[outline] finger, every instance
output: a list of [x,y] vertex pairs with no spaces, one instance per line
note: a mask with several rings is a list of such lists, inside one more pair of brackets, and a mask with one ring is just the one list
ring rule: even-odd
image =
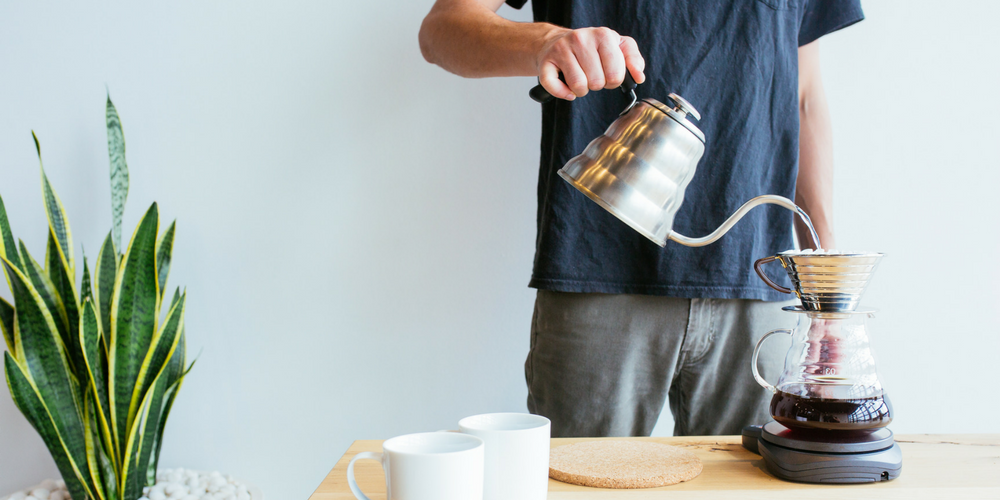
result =
[[540,66],[539,82],[552,96],[571,101],[577,97],[568,86],[559,79],[559,69],[553,62],[545,62]]
[[[588,31],[578,30],[573,33],[572,48],[578,62],[581,67],[586,79],[584,83],[589,90],[599,90],[605,87],[605,75],[600,54],[598,52],[598,42],[595,38],[597,36],[594,32]],[[570,87],[576,89],[571,83]]]
[[626,68],[624,55],[621,49],[620,42],[621,37],[611,30],[607,30],[607,34],[602,34],[598,39],[598,51],[603,69],[604,73],[605,84],[604,88],[617,88],[622,84]]
[[584,97],[588,92],[588,78],[581,66],[579,61],[573,54],[569,54],[564,60],[558,62],[559,68],[562,72],[565,83],[576,97]]
[[625,61],[625,66],[636,82],[640,84],[645,81],[644,69],[645,63],[643,58],[634,39],[627,36],[622,36],[619,46]]

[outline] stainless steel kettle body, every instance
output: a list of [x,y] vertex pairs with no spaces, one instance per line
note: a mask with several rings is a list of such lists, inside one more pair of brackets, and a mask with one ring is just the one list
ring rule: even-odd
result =
[[699,118],[697,111],[678,96],[672,94],[671,98],[678,104],[677,108],[671,108],[653,99],[640,100],[610,125],[605,133],[592,141],[581,154],[571,159],[558,173],[565,180],[640,233],[663,246],[671,230],[674,216],[682,203],[685,191],[705,150],[704,134],[686,119],[688,112]]
[[704,246],[717,240],[753,207],[765,203],[778,204],[797,213],[810,229],[814,245],[819,249],[819,241],[806,214],[789,199],[774,195],[758,196],[745,203],[716,230],[702,238],[691,238],[672,231],[674,217],[683,202],[685,191],[705,150],[705,136],[687,117],[700,118],[700,114],[691,104],[676,94],[669,94],[674,106],[669,106],[650,98],[637,101],[612,123],[605,133],[592,141],[581,154],[571,159],[557,174],[621,220],[662,247],[670,239],[687,246]]

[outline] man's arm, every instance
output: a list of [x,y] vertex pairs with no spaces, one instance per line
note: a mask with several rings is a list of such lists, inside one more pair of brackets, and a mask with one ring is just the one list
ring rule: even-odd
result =
[[[588,91],[621,86],[627,68],[639,84],[644,81],[644,62],[633,39],[619,34],[607,28],[584,28],[573,30],[546,23],[520,23],[507,20],[495,13],[505,0],[437,0],[422,24],[419,35],[420,46],[425,59],[453,73],[466,77],[519,76],[538,76],[541,84],[554,96],[569,100],[585,95]],[[559,80],[559,73],[564,74],[565,84]]]
[[[832,225],[832,196],[833,170],[831,121],[821,80],[819,56],[819,42],[815,41],[798,48],[800,133],[799,144],[799,171],[796,186],[795,203],[805,210],[811,219],[824,248],[836,248]],[[796,218],[796,228],[801,248],[812,248],[807,228]]]

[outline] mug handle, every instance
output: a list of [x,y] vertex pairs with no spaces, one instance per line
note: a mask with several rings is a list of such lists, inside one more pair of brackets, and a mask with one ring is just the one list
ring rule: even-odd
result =
[[773,334],[782,333],[792,335],[792,331],[788,329],[777,329],[769,332],[762,336],[757,343],[754,349],[752,357],[752,372],[755,379],[760,385],[772,393],[776,393],[777,389],[766,381],[760,374],[758,368],[758,359],[759,351],[766,338]]
[[777,255],[759,259],[753,264],[754,269],[760,278],[770,287],[780,292],[787,294],[792,294],[793,290],[789,289],[777,284],[770,279],[763,270],[762,266],[778,259]]
[[363,459],[368,459],[377,461],[381,463],[383,459],[383,454],[375,452],[360,452],[353,457],[350,462],[347,469],[347,474],[348,484],[352,492],[358,500],[370,500],[360,489],[356,482],[354,474],[354,465],[355,461]]

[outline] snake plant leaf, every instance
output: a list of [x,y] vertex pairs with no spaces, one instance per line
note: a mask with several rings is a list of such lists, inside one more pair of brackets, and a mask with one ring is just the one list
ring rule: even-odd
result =
[[55,429],[67,453],[74,464],[82,464],[86,462],[83,419],[80,390],[70,368],[66,349],[51,317],[38,293],[21,272],[15,269],[9,261],[2,260],[11,281],[16,311],[15,341],[19,364],[24,369],[26,377],[36,392]]
[[185,377],[195,365],[194,361],[185,371],[184,367],[186,360],[186,337],[182,328],[178,340],[178,344],[167,364],[167,371],[169,384],[163,398],[160,410],[161,415],[157,427],[153,446],[154,451],[148,466],[148,474],[157,470],[166,422],[171,409]]
[[32,135],[34,140],[39,159],[42,184],[43,198],[51,233],[57,242],[62,255],[61,256],[65,261],[64,265],[69,271],[69,275],[75,277],[75,266],[73,256],[72,236],[64,208],[58,196],[55,192],[45,173],[42,163],[39,142],[33,130]]
[[138,408],[137,415],[128,434],[126,450],[123,460],[122,474],[119,486],[125,498],[135,498],[141,494],[141,490],[145,483],[146,476],[144,471],[140,473],[139,465],[142,431],[145,424],[150,402],[149,394],[146,395]]
[[23,241],[19,241],[24,271],[29,281],[41,297],[47,309],[54,319],[58,331],[65,344],[68,340],[69,331],[65,309],[52,281],[41,265],[37,263],[28,251]]
[[92,500],[105,500],[105,496],[103,491],[100,471],[98,467],[97,448],[101,445],[93,439],[97,424],[94,415],[94,404],[91,391],[89,388],[85,391],[84,398],[84,417],[85,442],[87,461],[87,469],[86,474],[89,474],[90,481],[94,488],[97,498]]
[[151,346],[141,367],[133,396],[133,401],[140,401],[150,389],[156,377],[159,377],[162,370],[176,347],[180,332],[183,328],[184,316],[184,307],[185,297],[182,297],[178,303],[174,305],[168,313],[162,325],[154,336]]
[[88,300],[84,304],[80,322],[80,342],[83,347],[84,357],[88,373],[87,379],[93,398],[96,402],[94,410],[95,418],[97,424],[94,428],[100,431],[100,435],[103,440],[103,446],[111,452],[111,459],[113,463],[117,462],[114,452],[116,448],[113,434],[111,430],[108,391],[104,368],[102,365],[101,340],[102,335],[93,303]]
[[93,296],[91,278],[85,252],[82,252],[83,266],[83,273],[81,283],[80,298],[79,302],[81,305],[89,299],[93,301]]
[[157,259],[158,279],[160,294],[164,293],[170,268],[176,221],[173,221],[159,240],[157,244]]
[[181,294],[180,287],[176,287],[178,288],[175,288],[175,294],[174,294],[172,299],[168,310],[173,308],[176,303],[180,300]]
[[[134,401],[133,396],[140,371],[156,330],[158,295],[158,280],[155,263],[155,247],[158,225],[158,206],[154,203],[145,214],[133,235],[116,278],[110,317],[109,363],[110,383],[109,392],[113,431],[118,437],[120,457],[128,451],[126,440],[141,401]],[[125,483],[122,487],[123,498],[130,498]]]
[[41,436],[56,464],[65,482],[70,495],[75,499],[86,498],[91,489],[83,480],[82,462],[76,462],[65,446],[57,430],[49,413],[29,381],[25,372],[8,351],[4,360],[6,378],[10,393],[17,407]]
[[[149,388],[142,406],[141,425],[138,434],[140,440],[138,449],[137,470],[144,474],[143,478],[145,485],[150,486],[156,483],[155,468],[150,468],[152,457],[157,445],[157,436],[161,426],[160,420],[164,417],[162,411],[164,398],[170,385],[171,367],[168,362],[160,369]],[[178,347],[180,336],[175,334],[168,356],[172,356]],[[183,315],[182,304],[176,309],[181,309],[180,315]]]
[[106,500],[119,500],[120,496],[118,486],[119,483],[118,470],[107,454],[108,448],[101,446],[97,446],[97,452],[98,466],[101,473],[102,484]]
[[110,314],[118,263],[118,255],[117,250],[112,240],[112,235],[109,231],[99,251],[95,266],[96,288],[96,308],[99,315],[101,330],[105,335],[109,335],[111,329]]
[[78,378],[82,378],[85,372],[82,349],[80,345],[78,332],[79,324],[79,307],[77,303],[77,293],[73,281],[75,277],[71,269],[66,267],[66,261],[60,255],[60,248],[50,232],[48,242],[46,256],[48,274],[63,307],[65,311],[67,334],[63,339],[68,351],[73,369]]
[[14,341],[14,324],[15,308],[0,296],[0,330],[3,336],[8,350],[11,354],[16,356]]
[[14,238],[11,231],[2,197],[0,197],[0,257],[5,258],[14,264],[14,266],[23,271],[24,270],[21,264],[21,260],[18,254]]
[[108,94],[106,108],[106,118],[108,145],[110,164],[111,201],[113,222],[112,231],[115,248],[121,248],[121,223],[129,187],[129,175],[125,157],[125,143],[120,119],[115,107]]

